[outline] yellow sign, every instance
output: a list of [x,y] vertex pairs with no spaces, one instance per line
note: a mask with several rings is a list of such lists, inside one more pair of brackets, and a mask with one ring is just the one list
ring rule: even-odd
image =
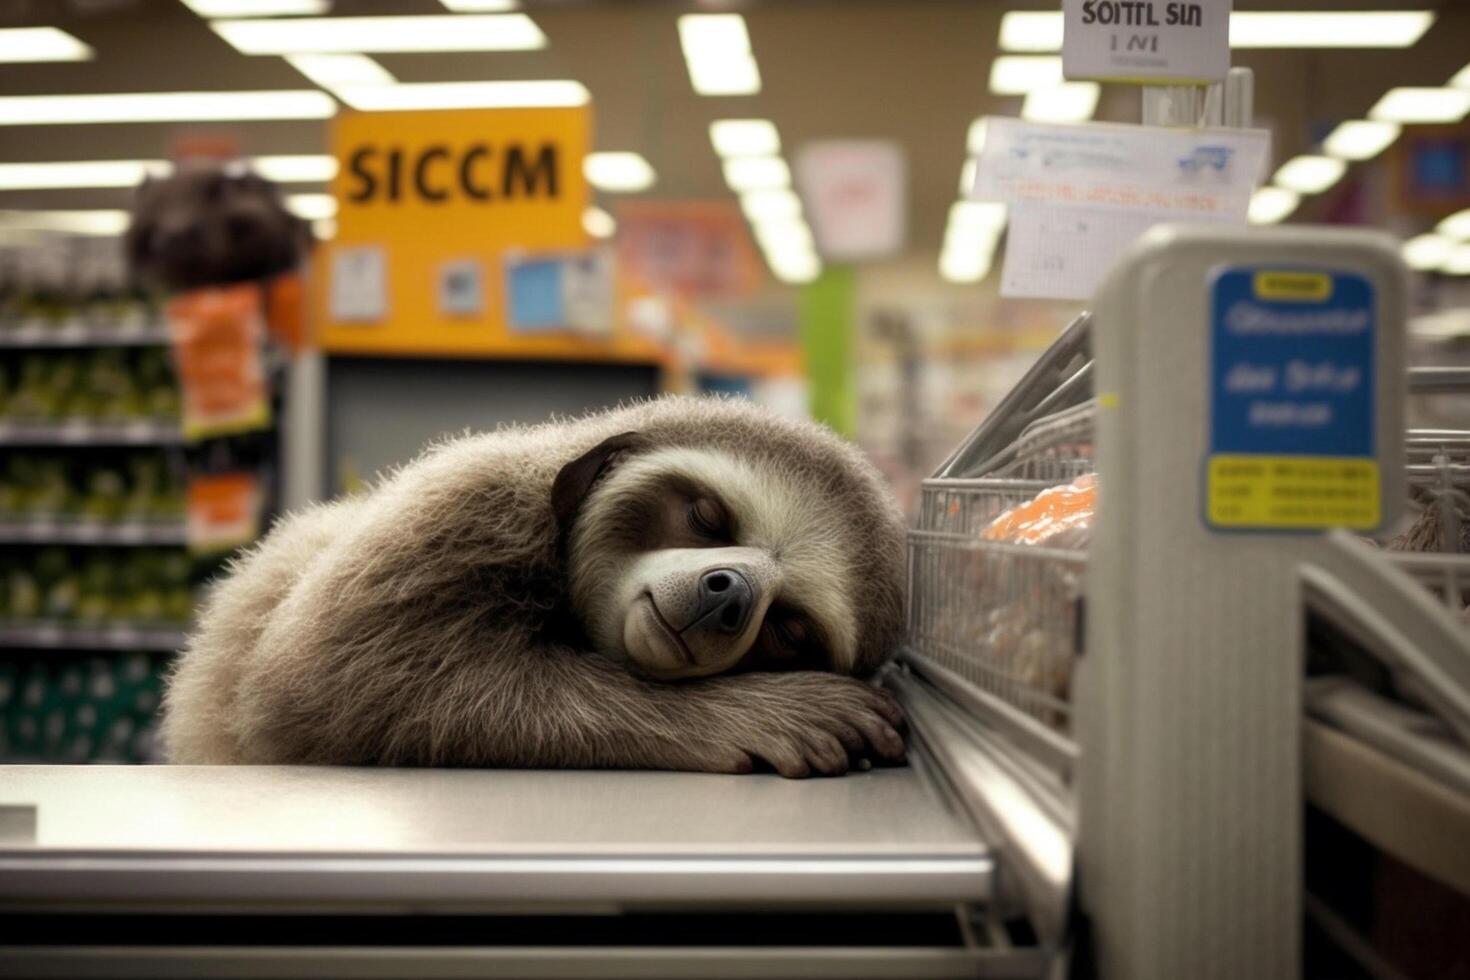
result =
[[1376,528],[1381,520],[1379,466],[1376,460],[1350,457],[1279,457],[1248,455],[1216,455],[1209,458],[1207,476],[1208,517],[1211,525],[1222,528],[1326,529],[1336,527],[1363,530]]
[[1259,271],[1254,274],[1254,294],[1257,299],[1268,300],[1321,303],[1330,299],[1332,292],[1332,278],[1329,274],[1280,271]]
[[335,119],[331,144],[340,169],[330,189],[338,205],[336,237],[318,258],[316,304],[322,348],[332,352],[466,356],[580,357],[648,360],[648,347],[629,338],[590,339],[563,331],[526,335],[510,330],[506,286],[507,257],[578,251],[590,246],[581,221],[590,195],[581,169],[592,131],[589,107],[562,108],[346,113]]

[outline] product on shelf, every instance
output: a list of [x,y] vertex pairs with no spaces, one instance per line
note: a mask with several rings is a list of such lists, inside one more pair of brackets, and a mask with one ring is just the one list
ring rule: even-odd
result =
[[11,454],[0,471],[0,523],[50,521],[143,522],[180,521],[184,514],[185,484],[179,468],[162,453],[156,451],[94,452],[86,455],[49,453]]
[[175,548],[81,548],[43,547],[11,549],[4,560],[5,586],[0,603],[0,625],[39,622],[58,624],[101,625],[119,623],[135,625],[170,624],[181,626],[189,621],[193,604],[192,581],[195,569],[187,553]]
[[0,384],[0,419],[36,423],[57,423],[69,421],[124,422],[178,419],[181,405],[177,385],[166,348],[148,346],[129,348],[31,350],[0,360],[5,381]]
[[58,653],[35,659],[0,657],[0,758],[15,762],[98,762],[131,763],[156,761],[154,716],[160,703],[167,657],[138,651],[89,657]]

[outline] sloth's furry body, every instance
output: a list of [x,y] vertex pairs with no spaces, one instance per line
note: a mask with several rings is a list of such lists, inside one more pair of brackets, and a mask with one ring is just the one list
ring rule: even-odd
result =
[[[747,404],[725,400],[664,398],[586,417],[457,438],[435,446],[363,495],[313,507],[285,518],[213,588],[167,689],[163,739],[171,760],[180,763],[277,763],[664,768],[742,772],[761,759],[785,775],[843,771],[855,754],[902,755],[898,710],[887,696],[850,676],[868,676],[895,645],[902,617],[902,520],[881,477],[859,452],[817,425],[787,421]],[[719,483],[721,465],[760,490],[728,503],[742,527],[761,527],[759,517],[794,516],[779,540],[739,542],[741,555],[759,547],[776,564],[804,553],[826,559],[799,572],[811,596],[840,592],[848,622],[824,625],[846,651],[825,670],[752,670],[667,682],[648,678],[624,652],[597,648],[573,600],[568,560],[594,562],[603,530],[587,524],[615,519],[591,505],[636,466],[621,461],[614,476],[590,478],[572,516],[555,511],[551,494],[565,468],[619,433],[637,433],[631,459],[648,463],[633,494],[688,455],[706,467],[704,478]]]

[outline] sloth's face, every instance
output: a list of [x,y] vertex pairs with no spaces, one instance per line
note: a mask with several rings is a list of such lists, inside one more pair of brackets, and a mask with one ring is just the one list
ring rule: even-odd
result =
[[799,474],[709,450],[669,449],[609,456],[594,475],[571,528],[569,558],[574,609],[595,647],[653,678],[667,680],[754,669],[843,669],[853,662],[855,642],[848,576],[853,574],[841,518],[817,488],[801,486]]

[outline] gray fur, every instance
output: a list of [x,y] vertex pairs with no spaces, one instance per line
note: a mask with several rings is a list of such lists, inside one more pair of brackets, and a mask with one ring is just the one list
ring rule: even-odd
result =
[[549,499],[559,469],[616,433],[636,431],[649,446],[710,449],[777,472],[845,522],[857,645],[849,669],[859,676],[871,673],[896,644],[902,622],[902,520],[889,490],[861,454],[819,426],[786,421],[749,404],[729,400],[665,398],[578,419],[455,439],[432,449],[363,496],[316,507],[284,520],[215,587],[168,687],[163,735],[171,760],[180,763],[279,763],[667,768],[743,773],[761,758],[787,776],[846,771],[850,752],[902,757],[901,713],[887,695],[853,678],[815,671],[740,673],[678,683],[650,682],[589,646],[572,623],[564,542]]

